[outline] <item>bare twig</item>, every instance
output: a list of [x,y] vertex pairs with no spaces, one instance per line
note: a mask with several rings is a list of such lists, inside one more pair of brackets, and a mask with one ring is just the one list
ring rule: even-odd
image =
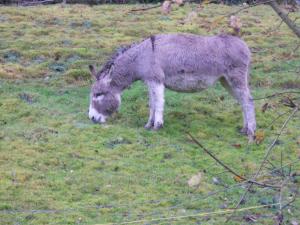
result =
[[293,32],[299,39],[300,37],[300,27],[298,27],[296,23],[291,20],[287,15],[280,7],[276,1],[271,1],[268,3],[277,14]]
[[143,8],[131,9],[129,12],[144,11],[150,10],[156,8],[158,8],[162,6],[162,4],[158,4],[160,5],[157,5],[149,7]]
[[269,4],[272,8],[282,20],[294,33],[299,39],[300,37],[300,29],[295,22],[291,20],[288,16],[280,7],[275,0],[270,0],[266,1],[262,1],[248,6],[240,9],[227,15],[228,16],[234,15],[245,9],[259,5],[264,4]]
[[266,162],[270,164],[274,170],[276,167],[271,161],[267,159]]
[[188,132],[187,131],[187,135],[202,149],[209,155],[217,162],[226,169],[226,170],[234,175],[238,178],[244,181],[246,181],[250,183],[265,187],[280,188],[280,186],[278,186],[262,183],[258,182],[254,180],[250,180],[238,174],[225,164],[215,156],[207,149],[198,141]]
[[238,13],[249,8],[254,7],[258,5],[260,5],[272,2],[273,1],[275,0],[266,0],[268,1],[264,1],[253,4],[248,5],[248,6],[241,8],[235,11],[225,15],[227,17],[229,17]]
[[[257,171],[253,177],[252,180],[256,180],[263,166],[266,161],[275,145],[288,123],[293,117],[299,109],[297,106],[285,121],[282,126],[279,133],[278,133],[276,137],[266,151],[265,155]],[[253,185],[253,183],[250,183],[247,188],[246,190],[235,207],[236,210],[244,200],[247,194]],[[234,212],[226,219],[226,223],[231,219]]]
[[287,179],[284,179],[281,184],[281,187],[279,193],[279,213],[278,211],[276,218],[277,216],[278,223],[279,225],[282,224],[283,218],[284,218],[283,211],[283,190],[287,182]]
[[282,210],[289,206],[296,200],[298,193],[295,193],[295,194],[291,200],[282,206]]
[[280,114],[275,118],[271,121],[271,123],[267,126],[268,128],[272,126],[274,123],[275,122],[280,118],[288,113],[292,112],[290,111],[292,110],[289,110],[285,112],[281,114]]
[[293,100],[291,98],[287,97],[284,99],[283,98],[281,102],[284,103],[282,104],[291,108],[294,108],[298,106],[293,102]]
[[[170,221],[184,219],[188,218],[205,217],[214,215],[214,216],[218,215],[222,215],[230,213],[234,210],[231,209],[224,209],[226,210],[222,210],[210,212],[206,212],[188,215],[177,216],[163,217],[148,219],[141,219],[132,221],[118,222],[109,223],[97,224],[98,225],[113,225],[117,224],[121,225],[130,224],[143,224],[147,223],[147,224],[155,222],[166,221]],[[272,204],[265,205],[253,206],[239,209],[237,210],[241,212],[245,211],[249,211],[249,210],[262,208],[274,206],[278,205],[280,203],[274,203]]]
[[280,202],[279,206],[280,214],[282,214],[282,209],[283,211],[282,205],[283,207],[282,202],[282,198],[283,192],[282,194],[283,190],[283,189],[287,181],[286,179],[282,182],[279,194],[279,204]]
[[271,95],[263,97],[255,98],[252,100],[259,100],[271,98],[286,94],[300,94],[300,91],[285,91],[287,92],[283,92],[275,93]]
[[55,1],[53,0],[44,0],[42,1],[37,1],[27,2],[20,4],[23,6],[31,6],[41,4],[47,4],[52,3]]
[[[279,24],[279,25],[274,28],[270,28],[269,31],[266,31],[270,33],[274,32],[279,29],[281,25],[282,25],[284,21],[283,22],[282,18]],[[290,12],[288,12],[287,15],[288,16]],[[294,20],[294,22],[295,22],[295,21]]]
[[294,53],[300,48],[300,44],[299,44],[295,47],[296,48],[292,50],[292,53]]

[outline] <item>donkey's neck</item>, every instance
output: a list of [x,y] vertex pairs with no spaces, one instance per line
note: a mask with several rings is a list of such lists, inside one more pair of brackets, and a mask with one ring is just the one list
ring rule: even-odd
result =
[[134,54],[128,54],[125,56],[121,57],[116,60],[113,71],[110,76],[111,80],[110,84],[112,88],[113,88],[120,91],[121,92],[125,89],[129,87],[132,83],[139,79],[138,78],[135,73],[135,61],[136,57],[134,57]]
[[112,76],[111,79],[110,85],[111,87],[112,88],[119,91],[120,92],[122,92],[129,87],[132,83],[136,81],[137,79],[133,76],[127,74],[125,75]]

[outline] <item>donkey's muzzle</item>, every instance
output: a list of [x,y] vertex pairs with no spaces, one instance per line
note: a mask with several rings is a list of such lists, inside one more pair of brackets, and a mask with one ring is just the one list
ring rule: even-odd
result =
[[98,123],[101,122],[94,117],[91,118],[91,119],[93,123]]

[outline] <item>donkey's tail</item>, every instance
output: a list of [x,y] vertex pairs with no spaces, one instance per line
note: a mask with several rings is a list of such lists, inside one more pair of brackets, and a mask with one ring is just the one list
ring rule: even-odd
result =
[[153,53],[155,49],[155,35],[151,35],[150,37]]

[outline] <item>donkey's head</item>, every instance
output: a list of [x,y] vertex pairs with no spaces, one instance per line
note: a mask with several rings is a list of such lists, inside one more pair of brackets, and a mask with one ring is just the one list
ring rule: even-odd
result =
[[94,67],[90,65],[89,68],[91,73],[95,80],[91,88],[90,99],[89,114],[89,118],[95,123],[102,123],[106,122],[106,120],[111,114],[117,110],[120,104],[120,93],[111,86],[111,79],[110,75],[112,68],[106,69],[102,69],[98,74]]

